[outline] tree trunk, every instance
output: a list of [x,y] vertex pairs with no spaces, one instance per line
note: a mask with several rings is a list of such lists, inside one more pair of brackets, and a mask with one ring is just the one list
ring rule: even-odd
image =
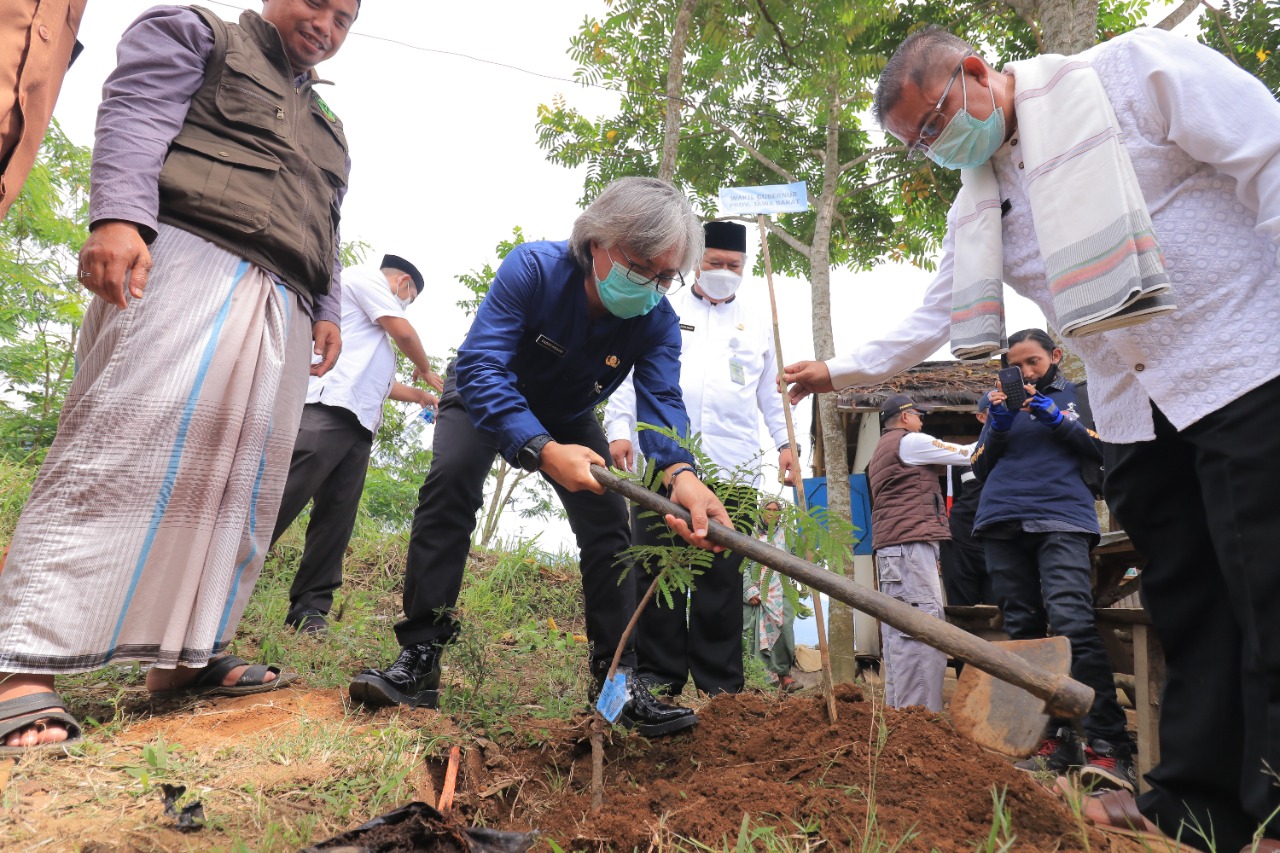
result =
[[1070,55],[1085,50],[1095,44],[1099,0],[1042,0],[1038,8],[1044,53]]
[[675,174],[681,118],[681,98],[683,75],[683,63],[693,10],[697,0],[683,0],[678,11],[671,43],[666,88],[666,106],[663,147],[658,177],[671,182]]
[[[841,117],[839,88],[834,78],[828,89],[828,127],[822,185],[810,257],[810,275],[812,291],[812,326],[815,357],[823,361],[835,356],[830,290],[830,246],[832,223],[839,186],[839,140]],[[849,483],[849,463],[842,420],[836,408],[836,397],[832,393],[819,396],[818,408],[820,425],[825,452],[825,470],[827,485],[827,510],[832,518],[851,519],[851,503]],[[829,602],[828,641],[833,683],[849,683],[855,680],[857,669],[854,651],[853,610],[847,605],[833,600]],[[831,565],[830,569],[843,573],[845,566]]]

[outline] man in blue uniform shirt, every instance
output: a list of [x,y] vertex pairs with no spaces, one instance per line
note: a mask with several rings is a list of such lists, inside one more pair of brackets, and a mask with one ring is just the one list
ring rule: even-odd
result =
[[[395,626],[403,651],[389,668],[364,670],[351,682],[351,698],[369,705],[436,706],[442,649],[459,629],[453,615],[486,478],[495,452],[526,470],[542,472],[557,492],[579,544],[592,675],[598,690],[636,603],[634,584],[619,584],[618,556],[630,542],[627,508],[621,496],[606,493],[589,472],[589,464],[607,465],[608,444],[593,410],[634,370],[639,419],[687,433],[688,420],[678,385],[680,344],[679,322],[663,294],[683,284],[683,274],[697,262],[703,246],[701,226],[685,199],[670,183],[648,178],[627,178],[609,185],[576,221],[570,241],[525,243],[511,252],[500,268],[446,381],[434,435],[435,455],[415,513],[406,571],[403,620]],[[660,467],[672,500],[691,511],[693,528],[669,516],[666,521],[687,541],[706,548],[707,518],[730,524],[722,504],[698,478],[691,454],[664,436],[648,430],[640,437],[645,454]],[[628,700],[619,721],[646,736],[666,734],[697,724],[692,711],[663,705],[628,678]],[[621,671],[631,672],[636,660],[630,643],[621,658]]]

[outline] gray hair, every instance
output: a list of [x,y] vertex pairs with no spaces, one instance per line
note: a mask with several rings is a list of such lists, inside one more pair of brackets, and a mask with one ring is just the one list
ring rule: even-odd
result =
[[689,271],[700,261],[704,244],[703,229],[686,196],[669,182],[649,177],[628,177],[611,182],[575,221],[569,241],[570,248],[584,269],[592,268],[591,241],[607,247],[623,244],[645,259],[655,258],[675,248],[681,252],[680,272]]
[[907,81],[911,81],[922,90],[935,78],[952,70],[946,66],[974,50],[969,43],[935,24],[910,35],[900,44],[882,70],[873,99],[873,114],[879,126],[884,127],[886,115],[896,107]]

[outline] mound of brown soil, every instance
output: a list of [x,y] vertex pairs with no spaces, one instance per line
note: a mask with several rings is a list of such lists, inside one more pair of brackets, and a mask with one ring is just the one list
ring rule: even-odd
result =
[[1026,775],[957,735],[945,719],[922,709],[876,710],[854,686],[837,687],[838,723],[829,724],[821,697],[779,697],[749,694],[719,696],[699,710],[700,725],[686,733],[654,741],[616,735],[606,748],[604,807],[591,815],[591,759],[585,723],[561,744],[537,751],[507,749],[482,741],[482,753],[467,763],[457,802],[471,821],[512,830],[536,828],[566,848],[620,850],[660,848],[678,836],[713,845],[737,838],[746,815],[754,826],[782,827],[777,833],[825,840],[833,849],[862,849],[864,838],[891,846],[904,838],[903,850],[966,853],[988,837],[993,819],[993,792],[1003,792],[1019,851],[1108,850],[1112,840],[1090,830],[1087,843],[1076,820],[1063,804]]

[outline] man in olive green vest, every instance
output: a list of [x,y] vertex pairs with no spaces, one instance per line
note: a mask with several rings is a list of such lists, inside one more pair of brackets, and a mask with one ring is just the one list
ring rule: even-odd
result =
[[0,582],[0,753],[65,744],[79,738],[79,727],[53,689],[54,674],[88,671],[112,661],[152,662],[146,685],[154,693],[242,694],[278,688],[292,679],[276,667],[253,666],[225,654],[261,567],[279,504],[310,374],[329,371],[339,353],[338,217],[350,162],[341,123],[317,92],[315,65],[338,51],[358,13],[359,0],[264,0],[262,13],[245,12],[235,24],[195,7],[157,7],[143,14],[124,34],[99,112],[91,179],[91,235],[81,252],[78,276],[95,297],[85,318],[77,354],[77,371],[54,443],[19,522]]

